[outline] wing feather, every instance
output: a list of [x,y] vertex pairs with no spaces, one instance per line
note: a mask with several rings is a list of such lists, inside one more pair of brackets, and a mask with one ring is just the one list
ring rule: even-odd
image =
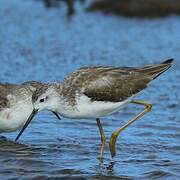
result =
[[9,94],[8,90],[4,84],[0,84],[0,109],[8,107],[9,102],[7,98],[8,93]]
[[22,92],[23,94],[24,92],[22,88],[20,90],[20,86],[18,85],[6,83],[7,84],[0,84],[0,109],[5,108],[9,108],[11,104],[15,102],[16,100],[15,96],[16,98],[16,96],[20,96]]
[[136,94],[142,90],[147,87],[147,85],[152,79],[148,76],[144,76],[144,75],[129,68],[107,68],[96,72],[96,76],[89,81],[86,85],[83,93],[94,101],[106,101],[117,102],[122,101]]
[[63,84],[62,92],[65,97],[66,95],[71,102],[75,103],[75,97],[77,93],[82,94],[82,93],[89,97],[93,101],[106,101],[117,102],[122,101],[136,94],[142,90],[146,88],[149,82],[157,77],[168,69],[171,65],[172,60],[168,60],[160,64],[151,65],[140,67],[117,67],[109,66],[103,67],[105,66],[91,67],[85,67],[78,70],[73,73],[66,78]]

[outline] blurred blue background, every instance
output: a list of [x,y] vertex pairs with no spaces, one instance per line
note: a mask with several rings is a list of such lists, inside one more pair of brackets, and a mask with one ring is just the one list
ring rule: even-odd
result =
[[[21,139],[21,144],[16,144],[10,141],[0,141],[0,179],[7,179],[84,179],[148,179],[180,179],[180,97],[179,93],[180,85],[180,16],[173,14],[164,15],[151,18],[145,15],[131,17],[125,14],[114,13],[113,9],[100,11],[89,12],[94,6],[90,0],[83,3],[79,1],[60,2],[56,1],[46,7],[44,2],[39,0],[0,0],[0,82],[21,83],[28,80],[39,80],[44,82],[57,81],[63,81],[64,77],[81,66],[98,65],[129,66],[139,66],[147,64],[159,63],[169,58],[175,58],[174,66],[156,80],[144,91],[137,98],[151,101],[154,105],[153,111],[140,119],[122,133],[118,140],[116,157],[111,159],[108,146],[105,151],[104,160],[101,164],[97,158],[101,142],[95,120],[77,120],[65,119],[58,121],[47,112],[40,113],[26,131]],[[122,125],[140,111],[141,107],[130,105],[120,112],[104,118],[103,123],[108,140],[112,132]],[[3,134],[13,140],[17,133]],[[67,3],[70,7],[67,12]]]

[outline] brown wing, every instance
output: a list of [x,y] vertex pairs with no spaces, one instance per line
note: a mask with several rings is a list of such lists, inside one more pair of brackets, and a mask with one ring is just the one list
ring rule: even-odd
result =
[[8,101],[7,96],[9,93],[8,89],[6,85],[7,84],[0,84],[0,109],[8,107],[9,102]]
[[0,95],[0,109],[8,107],[8,99],[7,101],[6,97],[1,97]]
[[17,92],[19,92],[19,86],[14,84],[4,83],[6,84],[0,84],[0,109],[4,108],[8,108],[10,104],[9,100],[10,101],[7,97],[7,96],[11,94],[11,95],[15,95],[13,94],[17,95]]
[[75,97],[76,93],[83,93],[89,97],[93,100],[102,101],[108,101],[117,102],[122,101],[146,88],[149,82],[157,77],[165,71],[170,67],[171,67],[172,59],[170,59],[160,64],[152,65],[141,67],[111,67],[113,66],[107,67],[100,66],[98,67],[88,67],[82,68],[76,71],[66,78],[63,84],[62,91],[63,95],[68,97],[72,103],[75,103]]
[[102,70],[98,73],[97,73],[95,78],[92,78],[92,80],[86,84],[86,88],[84,90],[84,94],[91,98],[91,100],[96,101],[106,101],[117,102],[122,101],[136,94],[142,90],[147,87],[147,85],[151,80],[151,78],[128,68],[111,68],[107,69],[104,69],[104,71]]

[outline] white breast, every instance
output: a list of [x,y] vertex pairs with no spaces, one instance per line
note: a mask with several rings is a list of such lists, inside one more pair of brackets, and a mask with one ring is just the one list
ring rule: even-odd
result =
[[120,110],[121,108],[129,102],[130,102],[132,98],[130,98],[122,102],[112,102],[94,101],[90,101],[92,100],[88,97],[84,95],[83,95],[78,98],[76,106],[72,109],[73,108],[65,108],[63,112],[61,110],[60,114],[61,112],[63,116],[71,118],[96,118],[104,116],[115,112]]
[[31,113],[33,109],[32,103],[29,101],[30,102],[26,102],[18,103],[18,105],[10,108],[7,108],[1,111],[0,114],[0,133],[3,132],[8,132],[15,131],[22,127],[27,120]]

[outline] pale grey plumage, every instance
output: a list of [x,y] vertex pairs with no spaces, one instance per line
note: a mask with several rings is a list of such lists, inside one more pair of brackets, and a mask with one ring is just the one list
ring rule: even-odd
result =
[[[0,106],[1,110],[3,108],[9,108],[12,103],[16,103],[13,101],[21,100],[21,99],[25,97],[23,96],[28,96],[32,94],[32,93],[29,88],[25,87],[27,86],[19,85],[11,84],[5,83],[7,84],[0,84]],[[10,95],[14,97],[16,97],[16,98],[12,100],[12,99],[7,97]]]
[[65,79],[63,83],[58,83],[44,84],[37,87],[35,92],[32,98],[33,102],[34,102],[51,87],[55,87],[54,88],[59,96],[63,97],[64,101],[71,106],[75,106],[77,102],[78,97],[82,95],[86,95],[88,97],[93,101],[121,102],[136,94],[142,90],[146,88],[149,82],[154,79],[163,72],[167,70],[171,65],[171,60],[167,60],[161,64],[145,66],[136,68],[132,67],[115,67],[109,66],[85,67],[78,70],[74,72],[67,77]]
[[137,68],[131,67],[111,67],[113,66],[107,67],[102,66],[96,67],[88,67],[82,68],[74,72],[66,78],[60,87],[60,92],[64,98],[68,100],[69,104],[74,105],[76,102],[76,95],[84,94],[89,97],[93,101],[103,101],[118,102],[123,101],[128,98],[146,88],[148,83],[170,67],[172,60],[168,60],[160,64],[141,67]]
[[35,86],[39,86],[43,84],[33,81],[33,85],[34,87],[32,89],[32,81],[30,82],[26,82],[21,85],[5,83],[4,84],[0,83],[0,132],[9,132],[14,131],[18,129],[23,126],[26,120],[26,119],[30,114],[33,108],[33,105],[31,99],[32,99],[32,95],[35,89],[36,89]]
[[102,159],[105,145],[106,143],[106,138],[101,123],[100,118],[107,115],[118,111],[125,105],[131,102],[137,104],[142,105],[146,108],[140,113],[123,126],[114,131],[111,137],[109,145],[112,157],[115,155],[116,150],[115,146],[117,138],[122,131],[138,119],[151,110],[152,104],[146,101],[142,101],[134,100],[135,95],[142,90],[146,88],[150,81],[151,81],[157,77],[169,68],[171,67],[173,59],[170,59],[160,64],[147,66],[135,68],[133,67],[111,67],[113,66],[106,67],[102,66],[96,67],[90,67],[82,68],[76,71],[70,75],[65,79],[63,83],[59,83],[44,85],[37,88],[32,97],[33,106],[33,110],[31,114],[27,120],[24,126],[18,135],[16,139],[17,141],[21,135],[27,127],[37,112],[43,110],[52,110],[60,114],[65,117],[74,118],[96,118],[97,123],[100,131],[102,143],[100,153],[100,159]]

